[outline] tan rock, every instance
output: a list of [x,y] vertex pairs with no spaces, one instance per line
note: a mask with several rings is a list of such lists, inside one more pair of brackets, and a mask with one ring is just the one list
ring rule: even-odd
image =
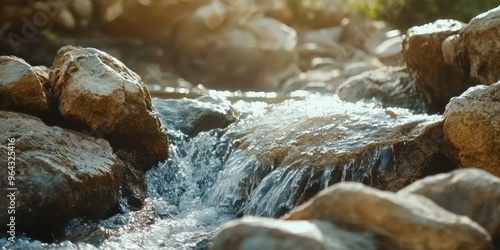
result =
[[[499,47],[500,41],[500,6],[485,13],[479,15],[472,19],[467,26],[460,32],[461,46],[457,55],[459,57],[466,58],[470,65],[470,81],[474,84],[480,84],[489,85],[500,80],[500,62],[498,59],[500,56],[500,51]],[[458,67],[463,66],[459,64]]]
[[129,161],[136,167],[143,170],[149,169],[152,165],[166,158],[168,153],[168,140],[152,107],[150,95],[145,85],[138,76],[118,60],[104,52],[91,48],[85,48],[63,47],[55,59],[53,69],[50,76],[52,96],[65,126],[98,137],[103,137],[109,141],[115,150],[121,150],[130,157]]
[[443,42],[446,38],[459,32],[466,25],[458,21],[450,20],[439,20],[433,23],[415,27],[409,29],[403,42],[403,54],[409,71],[416,80],[416,86],[423,95],[429,112],[442,112],[449,101],[451,97],[458,96],[471,85],[465,77],[466,73],[451,66],[446,63],[443,55],[442,46]]
[[500,176],[500,115],[500,82],[487,87],[483,85],[472,87],[458,97],[452,99],[446,107],[444,126],[444,131],[446,136],[457,150],[456,155],[462,167],[474,167],[483,169],[497,176]]
[[454,214],[445,210],[426,198],[418,195],[402,195],[378,190],[356,183],[340,183],[328,188],[309,201],[300,206],[283,218],[287,220],[327,220],[343,228],[352,229],[373,233],[378,236],[380,240],[397,249],[493,249],[490,237],[484,229],[467,217]]
[[277,250],[286,250],[290,249],[297,250],[323,249],[348,250],[356,249],[373,250],[378,249],[378,244],[371,233],[352,232],[342,229],[328,222],[316,220],[308,221],[286,221],[268,218],[252,217],[245,217],[239,220],[230,222],[223,226],[215,236],[209,250],[252,250],[256,249]]
[[43,117],[48,114],[48,102],[44,87],[46,83],[47,69],[40,67],[32,67],[22,59],[14,56],[0,56],[0,110],[8,110],[17,111]]
[[427,197],[438,205],[453,213],[467,216],[487,230],[490,234],[496,246],[500,246],[500,179],[482,170],[469,168],[456,170],[450,173],[442,174],[431,176],[415,182],[398,192],[403,195],[408,194],[417,194]]

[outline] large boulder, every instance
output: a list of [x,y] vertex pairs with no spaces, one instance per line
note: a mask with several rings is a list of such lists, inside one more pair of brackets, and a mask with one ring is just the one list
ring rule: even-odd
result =
[[14,56],[0,56],[0,110],[8,110],[21,112],[31,114],[42,117],[48,115],[49,109],[47,96],[45,91],[45,87],[47,83],[46,75],[47,69],[40,67],[36,68],[31,66],[22,59]]
[[[307,200],[324,188],[335,183],[349,181],[359,182],[385,190],[397,191],[416,180],[433,174],[446,172],[458,167],[446,154],[448,148],[443,133],[443,125],[441,116],[416,115],[406,109],[394,108],[382,108],[370,104],[341,102],[337,97],[319,97],[315,96],[302,100],[289,100],[279,104],[268,106],[263,114],[254,114],[252,119],[248,119],[231,126],[226,134],[237,148],[225,161],[225,170],[219,178],[225,180],[215,184],[209,193],[209,200],[215,204],[233,204],[243,214],[276,217],[282,215]],[[254,104],[253,109],[259,111],[259,105]]]
[[64,126],[95,136],[107,139],[115,150],[119,152],[120,156],[126,158],[138,169],[147,170],[154,164],[166,158],[168,153],[168,140],[153,109],[149,92],[139,76],[113,57],[104,52],[91,48],[78,48],[67,46],[60,50],[54,61],[53,70],[50,75],[52,99],[58,110]]
[[[52,240],[70,219],[78,217],[84,219],[100,219],[117,211],[119,191],[122,181],[123,163],[117,158],[108,142],[103,139],[96,138],[80,133],[58,127],[50,127],[46,125],[38,118],[30,115],[10,112],[0,111],[0,140],[1,144],[0,149],[0,164],[6,168],[0,172],[0,185],[5,188],[15,188],[15,190],[6,190],[7,194],[15,194],[0,200],[0,209],[7,212],[0,214],[1,227],[3,232],[11,229],[4,230],[6,224],[13,220],[10,216],[15,216],[15,233],[17,237],[23,232],[40,239]],[[15,214],[8,214],[7,210],[14,210]]]
[[317,196],[294,210],[283,218],[287,220],[326,220],[344,228],[374,233],[379,239],[395,249],[493,249],[492,243],[489,234],[479,225],[467,217],[454,214],[438,206],[427,198],[417,195],[403,195],[377,190],[358,183],[340,183],[320,192]]
[[450,173],[431,176],[415,182],[398,192],[403,195],[410,194],[417,194],[427,197],[438,205],[453,213],[467,216],[487,230],[490,234],[497,248],[500,246],[500,179],[482,170],[476,169],[459,169]]
[[329,222],[316,220],[308,221],[286,221],[268,218],[252,217],[245,217],[239,220],[230,222],[222,227],[215,236],[210,246],[210,250],[250,250],[258,249],[277,250],[285,250],[292,249],[296,250],[325,249],[346,250],[359,249],[372,250],[379,249],[376,241],[371,233],[365,233],[351,232],[340,228]]
[[248,2],[233,5],[220,1],[214,1],[199,8],[191,15],[183,21],[175,39],[175,46],[178,53],[177,66],[179,70],[187,80],[195,82],[202,82],[207,85],[218,88],[247,89],[273,89],[290,76],[298,72],[295,48],[297,37],[296,31],[273,18],[262,17],[255,5]]
[[496,59],[500,57],[500,49],[497,48],[500,43],[500,6],[485,13],[479,15],[472,19],[467,26],[460,33],[455,36],[450,38],[447,44],[443,44],[443,48],[449,51],[448,62],[458,70],[463,71],[470,77],[468,81],[475,85],[478,84],[489,85],[500,80],[500,62]]
[[444,125],[444,131],[446,136],[456,149],[456,156],[462,167],[472,167],[481,168],[490,172],[497,176],[500,176],[500,115],[500,81],[488,87],[483,85],[472,87],[458,97],[452,99],[446,107]]
[[458,96],[470,86],[471,86],[466,77],[466,72],[457,69],[446,63],[443,55],[442,46],[444,40],[448,37],[458,33],[466,25],[458,21],[450,20],[438,20],[437,22],[411,28],[407,31],[405,39],[403,41],[403,55],[410,73],[415,77],[417,89],[422,93],[429,112],[442,112],[449,101],[451,97]]

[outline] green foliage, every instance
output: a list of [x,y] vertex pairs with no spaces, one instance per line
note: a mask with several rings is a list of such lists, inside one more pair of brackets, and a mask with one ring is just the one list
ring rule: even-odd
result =
[[466,23],[475,16],[490,9],[497,7],[500,3],[496,0],[348,0],[351,7],[360,11],[370,17],[380,20],[386,21],[404,30],[412,26],[432,22],[438,19],[455,19]]

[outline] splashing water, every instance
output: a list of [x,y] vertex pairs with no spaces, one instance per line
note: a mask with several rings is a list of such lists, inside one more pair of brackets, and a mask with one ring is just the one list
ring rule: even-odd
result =
[[[334,97],[311,96],[303,100],[289,100],[281,104],[272,105],[239,101],[232,106],[241,113],[241,120],[224,130],[218,129],[200,133],[192,139],[164,123],[170,139],[170,155],[168,160],[149,171],[146,176],[148,191],[147,205],[142,211],[121,213],[98,223],[98,227],[110,234],[99,247],[84,243],[73,243],[66,241],[61,243],[47,244],[24,238],[13,244],[4,239],[0,240],[1,249],[192,249],[202,240],[210,237],[222,224],[243,214],[277,217],[309,198],[316,192],[334,183],[349,180],[375,184],[373,178],[388,171],[395,171],[395,150],[392,145],[380,143],[382,137],[394,134],[395,128],[408,124],[417,129],[420,123],[439,121],[438,116],[414,115],[408,110],[393,108],[390,112],[372,105],[345,103]],[[372,149],[362,153],[357,152],[360,146],[373,145]],[[354,152],[346,157],[344,152]]]

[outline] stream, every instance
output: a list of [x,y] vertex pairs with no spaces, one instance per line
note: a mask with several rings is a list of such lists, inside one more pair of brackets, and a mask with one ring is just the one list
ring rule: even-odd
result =
[[[146,176],[148,195],[145,206],[141,211],[131,212],[123,200],[120,205],[123,212],[96,223],[87,223],[96,236],[105,235],[105,239],[98,247],[84,242],[73,243],[69,241],[48,244],[21,237],[13,244],[4,239],[0,239],[0,249],[202,249],[212,234],[226,222],[244,215],[278,217],[295,207],[299,193],[316,192],[336,182],[350,180],[367,183],[379,172],[387,171],[386,167],[394,156],[394,150],[389,146],[375,146],[370,152],[355,156],[344,164],[332,162],[321,170],[314,164],[323,164],[313,160],[308,163],[302,162],[304,158],[321,160],[350,151],[354,151],[361,145],[376,143],[381,134],[387,134],[399,125],[439,119],[438,116],[415,114],[405,109],[393,108],[389,111],[372,103],[344,103],[336,97],[312,95],[307,97],[291,98],[279,104],[269,104],[265,102],[240,100],[232,103],[232,107],[239,113],[239,120],[225,129],[215,129],[190,137],[175,128],[162,113],[158,114],[168,134],[170,141],[170,152],[169,159],[150,170]],[[290,155],[295,154],[296,158],[284,157],[280,162],[270,154],[284,147]],[[166,109],[161,100],[154,98],[153,105],[156,110]],[[75,221],[73,226],[81,228],[86,223]],[[74,230],[71,224],[67,230]]]

